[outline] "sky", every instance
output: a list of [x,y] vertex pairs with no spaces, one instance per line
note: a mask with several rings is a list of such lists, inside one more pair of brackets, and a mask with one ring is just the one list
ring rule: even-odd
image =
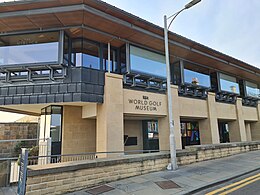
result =
[[[176,18],[171,27],[170,30],[185,37],[193,40],[209,47],[260,68],[260,0],[252,0],[248,1],[244,0],[202,0],[200,3],[189,9],[183,12]],[[133,14],[146,20],[162,27],[163,25],[163,16],[165,15],[170,16],[184,7],[191,0],[103,0],[106,2]]]

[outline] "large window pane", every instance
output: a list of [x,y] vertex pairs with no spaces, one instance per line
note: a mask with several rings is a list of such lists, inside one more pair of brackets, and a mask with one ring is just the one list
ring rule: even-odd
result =
[[206,87],[210,87],[210,76],[208,75],[193,71],[192,70],[184,69],[184,79],[185,83],[190,83],[196,85],[198,85]]
[[72,60],[73,64],[77,66],[82,66],[91,68],[96,69],[100,69],[100,48],[98,44],[91,43],[85,40],[79,39],[75,40],[73,40],[72,51],[73,49]]
[[[117,51],[115,49],[111,49],[110,54],[110,68],[111,72],[118,72],[118,68],[117,55]],[[106,48],[107,49],[103,49],[103,70],[109,71],[108,70],[108,49]]]
[[247,96],[256,97],[260,97],[260,90],[257,85],[258,84],[256,84],[246,81],[246,90]]
[[132,46],[130,46],[130,59],[131,71],[135,71],[141,73],[153,75],[161,77],[166,77],[166,68],[165,57],[162,55],[149,51],[139,48]]
[[59,44],[58,39],[59,41],[59,33],[57,32],[52,33],[41,33],[21,35],[11,36],[4,36],[0,37],[0,65],[11,65],[22,64],[43,63],[58,63]]
[[230,92],[233,93],[240,94],[239,88],[239,84],[237,82],[235,77],[229,76],[224,74],[220,74],[220,87],[222,91]]

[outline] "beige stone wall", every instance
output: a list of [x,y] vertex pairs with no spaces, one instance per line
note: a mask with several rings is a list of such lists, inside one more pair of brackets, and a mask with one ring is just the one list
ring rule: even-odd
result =
[[134,150],[143,150],[143,138],[142,121],[140,120],[124,120],[124,135],[128,135],[130,137],[137,137],[137,145],[135,146],[125,146],[124,149],[125,151]]
[[259,141],[260,139],[260,103],[259,101],[257,108],[258,118],[258,122],[251,123],[251,132],[252,140],[255,141]]
[[[59,164],[59,168],[54,164],[46,165],[46,167],[38,166],[31,166],[29,167],[27,183],[27,195],[59,194],[63,194],[74,191],[84,189],[106,183],[126,178],[157,171],[165,170],[166,167],[169,161],[169,153],[155,153],[153,154],[132,155],[110,159],[97,159],[92,161],[63,163]],[[189,148],[185,151],[177,151],[177,159],[178,165],[185,165],[197,162],[220,158],[245,152],[251,151],[260,150],[260,142],[253,142],[249,143],[243,143],[220,145],[216,145],[215,147],[199,146],[194,146]]]
[[207,119],[206,119],[199,121],[199,125],[200,135],[201,144],[217,144],[220,142],[219,135],[218,124],[217,111],[215,98],[215,94],[209,92],[208,95],[207,102],[207,106],[208,114]]
[[82,119],[82,107],[72,106],[64,106],[63,109],[63,118],[62,139],[62,154],[76,154],[90,152],[96,152],[96,120],[90,119]]
[[[106,73],[105,77],[104,98],[104,103],[97,106],[97,126],[96,130],[97,134],[96,139],[96,144],[97,142],[96,148],[97,152],[107,152],[120,151],[124,151],[124,142],[123,138],[124,134],[123,113],[123,91],[122,76],[114,74]],[[103,157],[107,157],[104,154]]]
[[235,121],[229,122],[229,133],[230,141],[233,142],[247,141],[247,138],[245,124],[243,117],[243,111],[242,100],[241,98],[237,98],[236,105],[236,110],[237,116]]

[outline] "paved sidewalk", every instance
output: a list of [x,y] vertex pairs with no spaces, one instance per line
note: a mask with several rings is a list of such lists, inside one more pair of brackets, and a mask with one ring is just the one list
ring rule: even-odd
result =
[[[167,194],[185,194],[190,193],[197,189],[199,189],[223,181],[245,174],[254,170],[260,169],[260,151],[254,151],[220,159],[202,162],[180,167],[177,171],[172,172],[164,171],[138,176],[110,183],[97,190],[101,190],[106,188],[111,191],[109,191],[102,194],[106,195],[122,195],[127,194],[138,195]],[[168,181],[176,183],[180,188],[163,189],[154,182],[161,182],[163,181]],[[85,192],[92,189],[86,189],[81,191],[68,194],[71,195],[86,195],[91,193]],[[95,190],[91,194],[100,194]],[[164,183],[165,188],[170,183]]]

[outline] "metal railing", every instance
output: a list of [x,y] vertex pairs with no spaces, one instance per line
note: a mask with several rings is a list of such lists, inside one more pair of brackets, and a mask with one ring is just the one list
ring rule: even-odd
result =
[[[111,158],[121,156],[137,154],[141,154],[159,152],[168,152],[168,150],[132,150],[130,151],[123,151],[103,152],[92,152],[76,154],[53,155],[41,156],[30,156],[28,159],[28,165],[37,165],[61,163],[79,161],[89,161],[94,160],[100,158]],[[46,163],[41,163],[44,162]]]

